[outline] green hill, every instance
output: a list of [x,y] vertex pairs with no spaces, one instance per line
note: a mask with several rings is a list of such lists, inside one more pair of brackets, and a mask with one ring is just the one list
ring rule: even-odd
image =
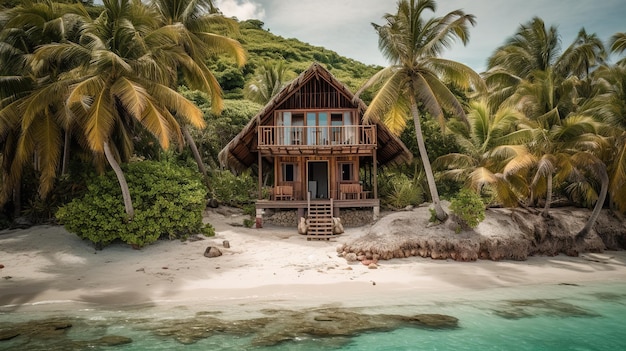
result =
[[296,75],[305,70],[313,62],[318,62],[325,65],[340,81],[350,87],[352,91],[356,91],[364,81],[376,73],[382,67],[371,65],[367,65],[353,59],[347,58],[325,48],[311,45],[293,38],[285,38],[275,35],[263,28],[264,22],[257,20],[240,21],[240,36],[236,38],[244,47],[248,54],[248,63],[242,68],[237,68],[232,63],[232,59],[223,56],[214,63],[214,71],[227,97],[236,99],[242,97],[242,90],[246,82],[252,78],[256,69],[264,62],[281,61]]

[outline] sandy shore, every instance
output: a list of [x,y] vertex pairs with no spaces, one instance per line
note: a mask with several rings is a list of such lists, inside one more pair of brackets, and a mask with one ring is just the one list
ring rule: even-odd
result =
[[[396,296],[409,294],[425,297],[441,296],[463,292],[482,292],[497,288],[549,284],[582,284],[594,282],[626,282],[626,252],[607,251],[601,254],[585,254],[578,257],[534,257],[522,262],[506,261],[502,262],[480,261],[467,263],[426,259],[418,257],[380,261],[378,269],[370,269],[358,262],[350,264],[336,254],[336,246],[366,234],[370,226],[349,229],[334,241],[309,241],[296,233],[296,229],[267,226],[262,229],[250,229],[231,225],[242,223],[243,216],[207,212],[206,220],[216,227],[217,236],[196,241],[161,241],[137,251],[124,244],[114,244],[98,252],[87,242],[57,226],[39,226],[24,230],[0,231],[0,289],[0,308],[7,310],[53,302],[77,302],[97,305],[174,304],[192,305],[202,302],[270,301],[274,300],[314,303],[344,302],[375,299],[388,300]],[[208,246],[218,246],[224,255],[214,258],[203,257],[203,253]],[[221,247],[224,240],[229,240],[230,248]]]

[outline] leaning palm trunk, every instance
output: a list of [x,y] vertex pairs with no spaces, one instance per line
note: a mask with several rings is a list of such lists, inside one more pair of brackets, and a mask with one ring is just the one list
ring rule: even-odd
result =
[[134,216],[134,210],[130,193],[128,186],[121,168],[113,155],[109,146],[108,142],[104,142],[104,152],[107,160],[111,166],[115,173],[121,188],[125,209],[125,211],[128,217],[128,220],[132,220]]
[[609,185],[609,177],[604,164],[599,164],[598,175],[601,181],[601,188],[599,196],[592,213],[590,217],[585,225],[581,231],[577,233],[576,237],[580,239],[585,237],[590,231],[597,220],[601,212],[603,206],[606,199],[607,194]]
[[548,217],[552,199],[552,173],[548,173],[547,176],[546,183],[547,181],[546,187],[547,185],[546,192],[546,200],[542,214],[543,217]]
[[431,165],[427,154],[419,117],[415,98],[411,95],[411,111],[414,122],[416,133],[416,137],[421,158],[426,175],[429,189],[431,196],[433,205],[437,219],[442,222],[446,220],[447,214],[442,207],[440,201]]
[[63,158],[62,163],[61,174],[64,175],[66,174],[68,170],[69,158],[71,142],[71,132],[67,129],[64,136]]
[[194,158],[198,166],[199,171],[203,174],[203,176],[207,181],[207,172],[200,155],[197,147],[189,131],[188,130],[186,125],[182,125],[181,128],[183,132],[185,139],[191,150]]

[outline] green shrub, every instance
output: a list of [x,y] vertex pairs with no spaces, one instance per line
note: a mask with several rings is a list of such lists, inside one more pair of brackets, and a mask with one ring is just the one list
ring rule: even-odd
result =
[[135,210],[135,217],[127,222],[119,184],[113,172],[91,179],[88,183],[88,188],[85,195],[60,208],[56,214],[57,219],[71,232],[76,233],[79,237],[90,240],[98,247],[103,247],[118,239],[132,245],[140,247],[152,243],[160,238],[173,239],[196,233],[211,233],[210,229],[203,229],[202,214],[205,207],[206,189],[202,184],[198,174],[188,169],[165,162],[144,161],[127,164],[123,166]]
[[213,195],[220,203],[235,207],[241,207],[252,202],[254,198],[257,187],[256,179],[251,176],[249,172],[245,172],[237,176],[229,171],[216,171],[211,174],[210,181]]
[[481,221],[485,219],[485,206],[479,195],[470,189],[464,188],[451,200],[450,209],[460,221],[459,225],[464,229],[475,228]]
[[421,187],[404,174],[393,174],[388,181],[388,185],[385,186],[385,191],[384,200],[387,205],[396,208],[403,208],[410,205],[418,205],[423,202],[423,191]]

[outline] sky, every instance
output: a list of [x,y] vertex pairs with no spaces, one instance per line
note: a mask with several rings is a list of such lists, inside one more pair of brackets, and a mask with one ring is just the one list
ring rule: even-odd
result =
[[[534,17],[541,17],[547,26],[555,26],[560,34],[562,50],[569,46],[583,26],[588,34],[595,33],[605,44],[616,32],[626,32],[626,0],[438,0],[436,12],[432,15],[439,17],[458,9],[476,16],[476,25],[470,29],[470,43],[466,46],[459,42],[455,43],[451,49],[443,53],[442,57],[466,64],[478,72],[485,71],[487,58],[509,38],[513,36],[521,24],[528,23]],[[216,3],[224,15],[242,20],[257,19],[265,23],[264,28],[277,35],[287,38],[293,38],[317,46],[322,46],[344,56],[364,63],[384,66],[388,64],[378,50],[378,36],[370,23],[384,25],[383,14],[396,12],[397,0],[217,0]]]

